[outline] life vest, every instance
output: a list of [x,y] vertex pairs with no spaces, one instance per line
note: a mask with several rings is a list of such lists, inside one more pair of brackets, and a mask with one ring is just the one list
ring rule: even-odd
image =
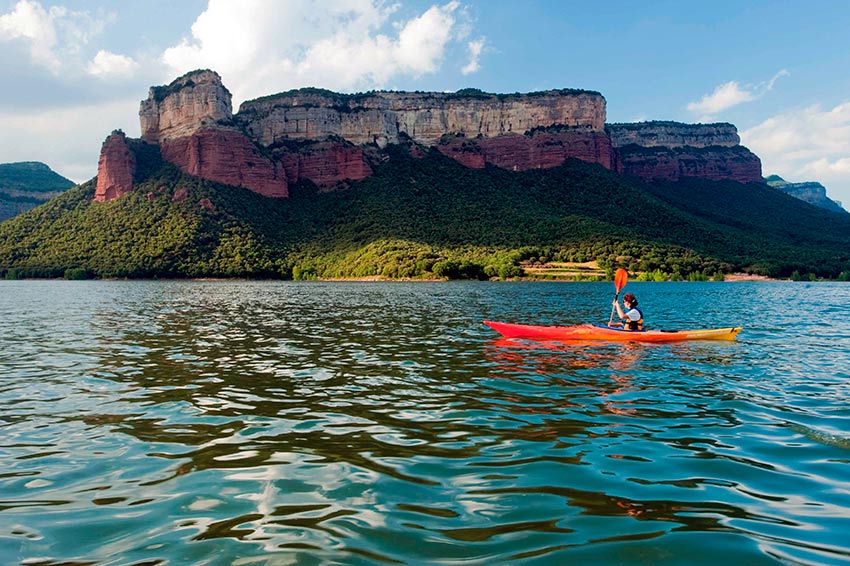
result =
[[641,309],[637,307],[633,307],[633,310],[637,310],[640,315],[640,317],[637,321],[633,321],[627,318],[626,319],[623,324],[623,328],[626,330],[635,330],[639,331],[643,330],[644,321],[643,314]]

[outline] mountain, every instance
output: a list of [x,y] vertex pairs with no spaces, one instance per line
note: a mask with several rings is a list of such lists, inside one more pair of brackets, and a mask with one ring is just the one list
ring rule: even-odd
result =
[[365,277],[413,278],[454,277],[482,278],[520,276],[520,261],[597,261],[609,272],[619,267],[675,278],[706,277],[739,270],[784,277],[795,271],[829,277],[850,276],[850,217],[817,209],[761,184],[688,179],[671,182],[650,182],[571,158],[558,167],[515,172],[492,166],[481,169],[468,168],[433,148],[420,154],[417,145],[389,147],[386,161],[375,167],[372,175],[341,190],[324,192],[312,182],[299,182],[289,187],[289,198],[269,198],[255,192],[190,176],[160,157],[157,146],[130,139],[138,164],[133,190],[119,199],[95,202],[95,180],[71,190],[40,207],[0,225],[0,271],[8,276],[191,277],[195,276],[308,278]]
[[0,222],[32,208],[61,193],[74,186],[75,183],[52,171],[46,164],[38,162],[20,162],[14,163],[0,164]]
[[774,276],[802,273],[850,279],[850,217],[815,208],[762,184],[760,159],[741,145],[734,125],[663,122],[605,124],[605,99],[599,92],[567,89],[531,93],[491,94],[468,88],[456,93],[384,92],[342,94],[316,89],[300,89],[246,102],[233,115],[230,94],[214,71],[194,71],[165,86],[152,87],[140,107],[141,140],[113,130],[103,144],[96,178],[0,226],[0,273],[8,277],[166,277],[237,276],[305,279],[317,277],[460,278],[514,277],[523,273],[520,263],[597,261],[609,273],[621,266],[650,278],[708,278],[739,270]]
[[[567,88],[533,93],[492,94],[469,88],[453,93],[379,91],[344,95],[310,87],[245,102],[233,115],[231,95],[214,71],[200,70],[186,74],[166,86],[152,87],[139,112],[142,141],[158,146],[163,157],[184,172],[210,180],[246,188],[269,197],[287,198],[290,185],[307,180],[329,191],[369,177],[386,156],[385,148],[412,143],[420,150],[433,149],[476,170],[491,165],[515,171],[555,167],[574,157],[612,170],[649,179],[673,180],[697,177],[744,182],[761,182],[760,159],[740,145],[736,128],[730,124],[681,124],[670,122],[605,125],[606,100],[599,92]],[[132,191],[132,157],[119,131],[103,144],[95,200],[108,201]]]
[[836,212],[846,212],[840,202],[828,198],[826,188],[821,184],[817,182],[810,182],[792,183],[786,181],[778,175],[771,175],[764,180],[768,185],[781,191],[789,195],[824,209]]

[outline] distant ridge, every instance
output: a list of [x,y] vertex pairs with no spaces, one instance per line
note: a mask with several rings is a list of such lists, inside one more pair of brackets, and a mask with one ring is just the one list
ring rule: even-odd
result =
[[32,208],[53,197],[57,196],[75,185],[75,183],[53,171],[49,166],[43,163],[29,161],[0,164],[0,222]]
[[824,209],[836,212],[847,213],[840,202],[828,198],[826,189],[821,183],[815,182],[805,182],[793,183],[789,182],[777,175],[771,175],[764,180],[768,185],[781,191],[789,195]]

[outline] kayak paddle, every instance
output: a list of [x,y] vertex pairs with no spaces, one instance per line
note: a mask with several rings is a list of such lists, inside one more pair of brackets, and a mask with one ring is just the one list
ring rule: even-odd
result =
[[[615,288],[616,292],[615,297],[615,301],[618,301],[619,293],[628,281],[628,273],[625,269],[621,268],[616,271],[614,279]],[[616,308],[613,304],[611,314],[608,325],[612,325],[615,309]]]

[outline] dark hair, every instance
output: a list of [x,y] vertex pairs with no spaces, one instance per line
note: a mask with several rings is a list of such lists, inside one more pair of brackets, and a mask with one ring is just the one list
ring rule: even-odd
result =
[[623,296],[623,301],[631,303],[633,306],[637,306],[638,302],[634,294],[630,293],[628,293]]

